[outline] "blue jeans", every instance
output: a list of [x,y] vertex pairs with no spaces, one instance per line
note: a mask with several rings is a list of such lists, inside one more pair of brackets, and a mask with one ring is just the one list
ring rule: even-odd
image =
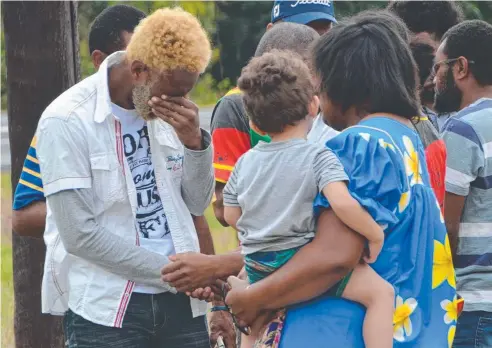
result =
[[458,320],[457,329],[453,346],[455,348],[488,348],[492,347],[492,312],[474,311],[476,312],[462,312]]
[[64,316],[64,328],[67,348],[110,348],[114,347],[123,348],[209,348],[209,337],[205,325],[203,317],[193,318],[189,298],[183,294],[162,293],[156,295],[133,293],[128,306],[121,328],[108,327],[92,323],[69,310]]

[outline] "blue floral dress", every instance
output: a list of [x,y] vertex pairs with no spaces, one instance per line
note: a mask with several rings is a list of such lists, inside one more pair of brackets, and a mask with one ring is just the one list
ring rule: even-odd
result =
[[[430,185],[422,143],[414,130],[388,117],[378,116],[364,120],[356,126],[347,129],[326,144],[338,155],[350,179],[349,188],[352,194],[368,211],[377,222],[385,227],[385,244],[377,261],[373,266],[377,273],[392,284],[395,290],[394,347],[443,348],[451,347],[455,333],[459,301],[456,296],[456,283],[449,242],[440,208]],[[361,305],[338,298],[323,296],[312,301],[295,306],[288,309],[280,341],[280,348],[296,348],[304,346],[330,348],[363,348],[362,325],[365,312]],[[329,202],[320,194],[314,204],[315,211],[329,207]]]

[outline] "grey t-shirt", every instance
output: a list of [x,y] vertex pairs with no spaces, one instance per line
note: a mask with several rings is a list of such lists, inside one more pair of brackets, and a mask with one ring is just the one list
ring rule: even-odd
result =
[[302,139],[293,139],[283,142],[259,143],[239,159],[223,192],[225,206],[241,207],[243,213],[237,223],[238,233],[244,255],[260,251],[279,251],[301,246],[314,236],[315,228],[315,220],[313,212],[313,202],[317,194],[330,182],[349,181],[341,163],[335,154],[329,149]]

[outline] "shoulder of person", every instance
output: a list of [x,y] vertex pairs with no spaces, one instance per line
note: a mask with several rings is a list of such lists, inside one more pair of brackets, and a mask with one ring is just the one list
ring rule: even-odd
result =
[[40,125],[47,122],[46,120],[53,118],[69,121],[71,123],[75,123],[79,121],[92,121],[94,117],[97,95],[97,81],[94,75],[93,75],[76,84],[64,92],[51,103],[48,106],[44,111],[40,119]]
[[237,126],[243,128],[245,123],[249,125],[248,120],[243,104],[242,99],[242,94],[230,94],[232,95],[227,95],[220,99],[215,106],[212,113],[212,118],[211,120],[212,128],[220,128],[225,125],[226,126],[234,126],[237,122]]

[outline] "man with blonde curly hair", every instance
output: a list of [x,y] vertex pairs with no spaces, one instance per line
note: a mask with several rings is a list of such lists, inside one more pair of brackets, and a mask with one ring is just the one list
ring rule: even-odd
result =
[[214,186],[210,135],[199,127],[198,108],[186,97],[208,64],[211,54],[210,42],[205,31],[195,17],[180,9],[160,9],[142,21],[135,30],[127,50],[114,53],[103,62],[97,73],[77,84],[61,95],[46,108],[37,127],[37,153],[40,164],[48,211],[47,224],[56,224],[59,233],[45,236],[47,251],[43,299],[51,314],[65,314],[64,326],[68,347],[208,347],[209,341],[203,317],[207,305],[177,292],[174,288],[160,279],[160,271],[174,253],[199,252],[199,243],[191,215],[202,215],[212,197]]

